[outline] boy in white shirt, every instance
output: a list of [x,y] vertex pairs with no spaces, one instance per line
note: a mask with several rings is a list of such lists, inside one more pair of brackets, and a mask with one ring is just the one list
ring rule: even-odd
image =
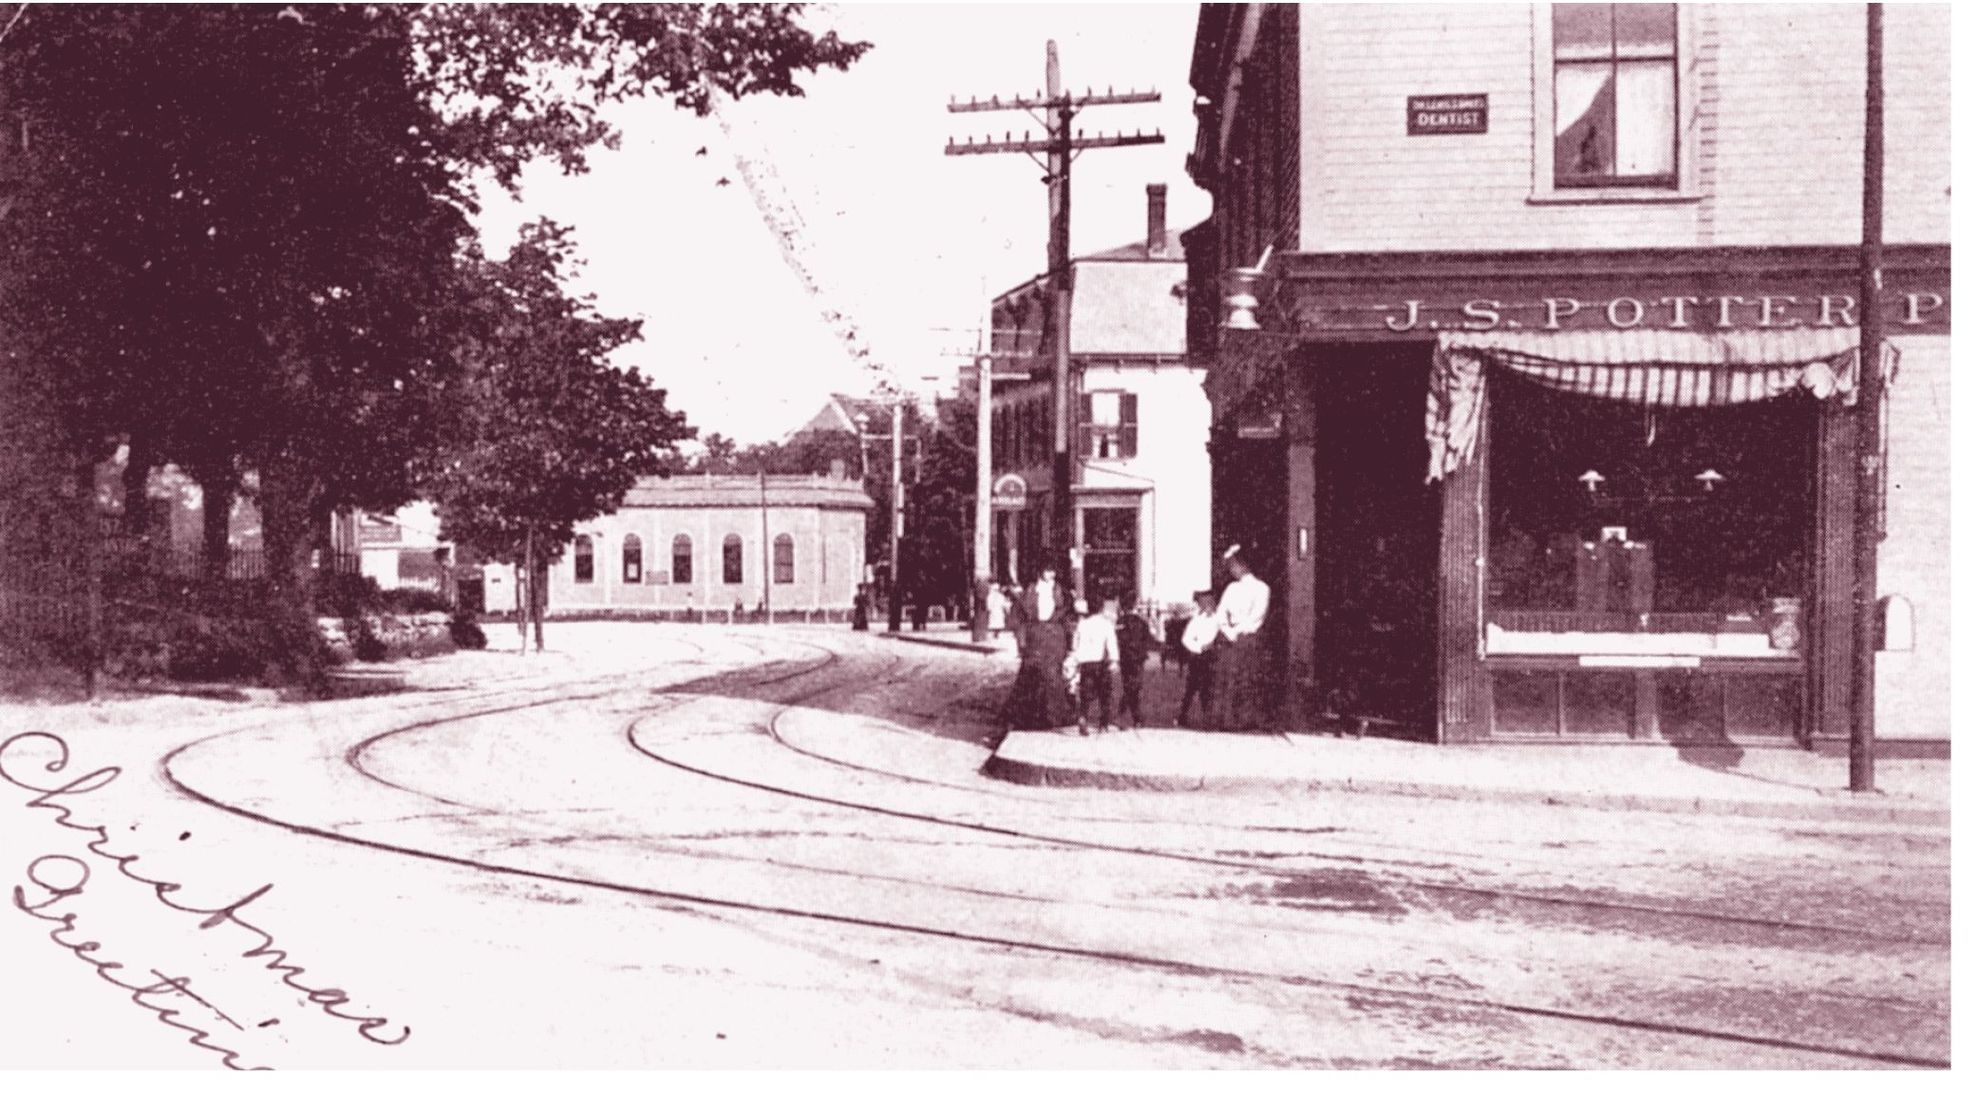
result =
[[1206,717],[1212,708],[1215,667],[1215,645],[1219,632],[1216,596],[1205,589],[1194,594],[1196,613],[1189,621],[1180,639],[1184,657],[1185,684],[1181,706],[1176,718],[1176,725],[1187,726],[1190,703],[1194,701],[1197,717]]
[[1117,599],[1107,599],[1099,612],[1087,616],[1079,622],[1074,637],[1073,656],[1078,668],[1078,710],[1080,734],[1087,735],[1090,729],[1085,714],[1095,698],[1100,708],[1100,727],[1112,730],[1111,669],[1120,659],[1115,627],[1119,608]]

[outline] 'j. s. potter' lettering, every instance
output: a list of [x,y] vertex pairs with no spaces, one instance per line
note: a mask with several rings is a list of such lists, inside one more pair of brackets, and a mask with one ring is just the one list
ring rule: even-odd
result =
[[[1446,329],[1486,331],[1502,328],[1548,330],[1602,328],[1620,330],[1642,327],[1676,330],[1776,329],[1852,326],[1858,323],[1856,298],[1841,293],[1807,296],[1779,294],[1731,295],[1618,296],[1602,299],[1549,296],[1536,301],[1507,302],[1495,299],[1466,300],[1447,321],[1435,318],[1424,300],[1410,299],[1380,308],[1383,327],[1393,333]],[[1939,320],[1947,301],[1943,295],[1932,291],[1893,294],[1888,302],[1888,320],[1900,326],[1920,327]]]

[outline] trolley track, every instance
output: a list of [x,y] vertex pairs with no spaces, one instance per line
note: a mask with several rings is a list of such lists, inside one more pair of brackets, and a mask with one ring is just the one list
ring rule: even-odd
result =
[[[590,877],[481,860],[435,850],[406,846],[283,818],[216,798],[180,780],[171,767],[181,754],[206,741],[196,741],[171,752],[161,765],[165,779],[186,796],[230,814],[290,831],[356,847],[488,873],[732,911],[872,929],[1135,967],[1246,980],[1265,980],[1287,986],[1408,1004],[1447,1006],[1770,1048],[1824,1057],[1903,1066],[1936,1067],[1949,1065],[1946,1059],[1812,1043],[1739,1031],[1302,975],[1268,972],[1117,950],[950,929],[886,917],[865,916]],[[624,725],[624,739],[643,756],[687,775],[722,782],[748,791],[1023,842],[1160,859],[1252,875],[1280,878],[1310,877],[1311,870],[1057,835],[838,798],[741,778],[678,761],[640,744],[637,727],[655,715],[708,696],[690,684],[660,693],[671,701],[641,710]],[[644,673],[630,672],[586,682],[605,684],[580,693],[529,697],[529,701],[436,716],[367,737],[344,750],[344,762],[359,776],[401,792],[483,815],[494,810],[399,783],[366,768],[366,755],[383,741],[425,729],[520,710],[624,694],[621,682]],[[1864,935],[1843,927],[1453,885],[1383,874],[1379,880],[1427,891],[1643,915],[1680,917],[1749,928]],[[826,683],[772,699],[780,708],[755,728],[787,748],[776,727],[790,707],[839,691],[876,685],[871,675]],[[826,671],[842,661],[835,651],[809,644],[820,656],[768,674],[743,671],[748,689],[770,689]],[[842,763],[868,775],[948,789],[965,787]],[[1386,864],[1364,856],[1314,853],[1305,856],[1357,865]],[[1013,900],[1031,898],[1015,892],[970,891]]]

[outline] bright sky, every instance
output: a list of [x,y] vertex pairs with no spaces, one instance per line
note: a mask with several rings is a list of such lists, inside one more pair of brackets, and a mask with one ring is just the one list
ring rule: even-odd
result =
[[645,319],[645,341],[620,353],[619,361],[647,372],[700,429],[754,442],[779,436],[807,419],[833,391],[869,388],[784,260],[735,167],[735,143],[767,153],[807,228],[804,248],[815,277],[857,322],[877,357],[910,386],[929,374],[948,378],[974,348],[988,297],[1043,270],[1048,212],[1041,168],[1023,155],[945,157],[946,138],[1043,132],[1027,113],[948,114],[948,98],[1032,93],[1043,86],[1045,41],[1055,38],[1067,88],[1158,89],[1160,104],[1090,107],[1074,124],[1088,133],[1162,129],[1167,144],[1087,152],[1073,166],[1073,253],[1105,249],[1145,237],[1145,185],[1168,184],[1170,229],[1190,227],[1208,215],[1209,199],[1187,179],[1183,163],[1195,135],[1187,77],[1196,5],[851,5],[814,7],[810,19],[874,46],[850,71],[810,77],[800,100],[749,99],[726,109],[738,141],[726,142],[717,123],[663,105],[639,104],[612,115],[624,135],[621,150],[596,154],[590,174],[566,179],[552,166],[529,172],[520,204],[490,198],[481,224],[491,252],[505,251],[522,221],[543,215],[572,226],[587,264],[577,287],[594,294],[604,314]]

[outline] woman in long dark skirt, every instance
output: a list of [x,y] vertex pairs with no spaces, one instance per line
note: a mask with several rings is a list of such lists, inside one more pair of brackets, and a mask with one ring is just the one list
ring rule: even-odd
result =
[[1075,622],[1068,598],[1057,583],[1055,569],[1046,566],[1035,583],[1020,596],[1012,607],[1011,627],[1019,633],[1020,665],[1018,674],[1004,707],[1004,718],[1016,730],[1046,730],[1069,724],[1073,719],[1071,698],[1063,667],[1069,651],[1071,630]]

